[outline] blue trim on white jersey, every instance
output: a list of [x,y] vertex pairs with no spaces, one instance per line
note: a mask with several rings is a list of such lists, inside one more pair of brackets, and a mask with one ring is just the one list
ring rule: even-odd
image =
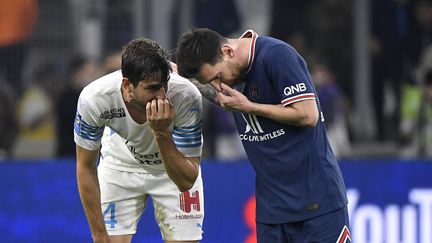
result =
[[188,132],[190,133],[184,132],[180,132],[173,130],[172,135],[173,133],[173,136],[181,138],[179,137],[190,137],[188,138],[196,137],[201,135],[201,130],[200,130],[197,132]]
[[179,138],[177,137],[174,138],[174,136],[173,137],[175,140],[175,141],[180,142],[200,142],[201,140],[201,136],[190,138]]
[[176,142],[176,147],[179,148],[195,148],[200,147],[202,143],[201,142],[198,144],[177,144]]
[[197,130],[201,129],[202,122],[199,123],[195,125],[189,126],[178,127],[174,127],[174,130],[176,130],[180,132],[186,132],[199,131]]
[[200,121],[200,123],[192,126],[176,127],[174,127],[172,134],[173,140],[177,147],[181,148],[200,147],[202,144],[202,124]]
[[104,126],[100,127],[91,125],[82,120],[82,117],[77,111],[74,124],[74,130],[76,134],[85,139],[91,140],[94,141],[99,141],[101,138],[103,134]]

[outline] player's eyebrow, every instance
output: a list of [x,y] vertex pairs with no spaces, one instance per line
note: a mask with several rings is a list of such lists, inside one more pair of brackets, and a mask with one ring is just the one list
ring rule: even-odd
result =
[[152,82],[150,83],[139,83],[143,85],[141,86],[146,89],[151,89],[162,86],[165,84],[161,82]]
[[164,85],[164,83],[151,83],[153,84],[149,84],[144,87],[146,88],[150,88],[151,89],[152,88],[159,87]]

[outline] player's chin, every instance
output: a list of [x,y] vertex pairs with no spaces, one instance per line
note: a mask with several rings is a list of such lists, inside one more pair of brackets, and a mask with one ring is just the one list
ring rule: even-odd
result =
[[245,77],[240,76],[236,78],[231,81],[229,86],[232,87],[236,86],[235,85],[243,83],[245,79],[243,78]]

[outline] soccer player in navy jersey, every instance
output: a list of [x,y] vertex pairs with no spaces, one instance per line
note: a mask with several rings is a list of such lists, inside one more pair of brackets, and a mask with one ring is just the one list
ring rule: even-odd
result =
[[350,242],[349,223],[345,187],[342,175],[327,138],[323,116],[315,89],[305,61],[292,46],[280,40],[264,36],[260,37],[252,30],[247,31],[238,39],[229,39],[209,29],[204,28],[192,30],[183,34],[180,38],[176,52],[176,58],[179,74],[185,77],[196,79],[195,84],[206,98],[228,110],[233,112],[240,137],[246,152],[256,172],[256,211],[257,237],[259,243],[312,242]]

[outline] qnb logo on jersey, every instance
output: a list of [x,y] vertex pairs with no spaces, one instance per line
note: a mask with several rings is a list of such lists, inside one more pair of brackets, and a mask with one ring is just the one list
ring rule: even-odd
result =
[[196,191],[191,193],[188,191],[187,191],[180,194],[180,206],[181,210],[187,213],[190,213],[192,208],[196,211],[200,211],[200,204],[199,191]]
[[299,84],[288,86],[284,88],[284,94],[287,96],[289,96],[293,94],[306,91],[306,87],[305,83],[299,83]]

